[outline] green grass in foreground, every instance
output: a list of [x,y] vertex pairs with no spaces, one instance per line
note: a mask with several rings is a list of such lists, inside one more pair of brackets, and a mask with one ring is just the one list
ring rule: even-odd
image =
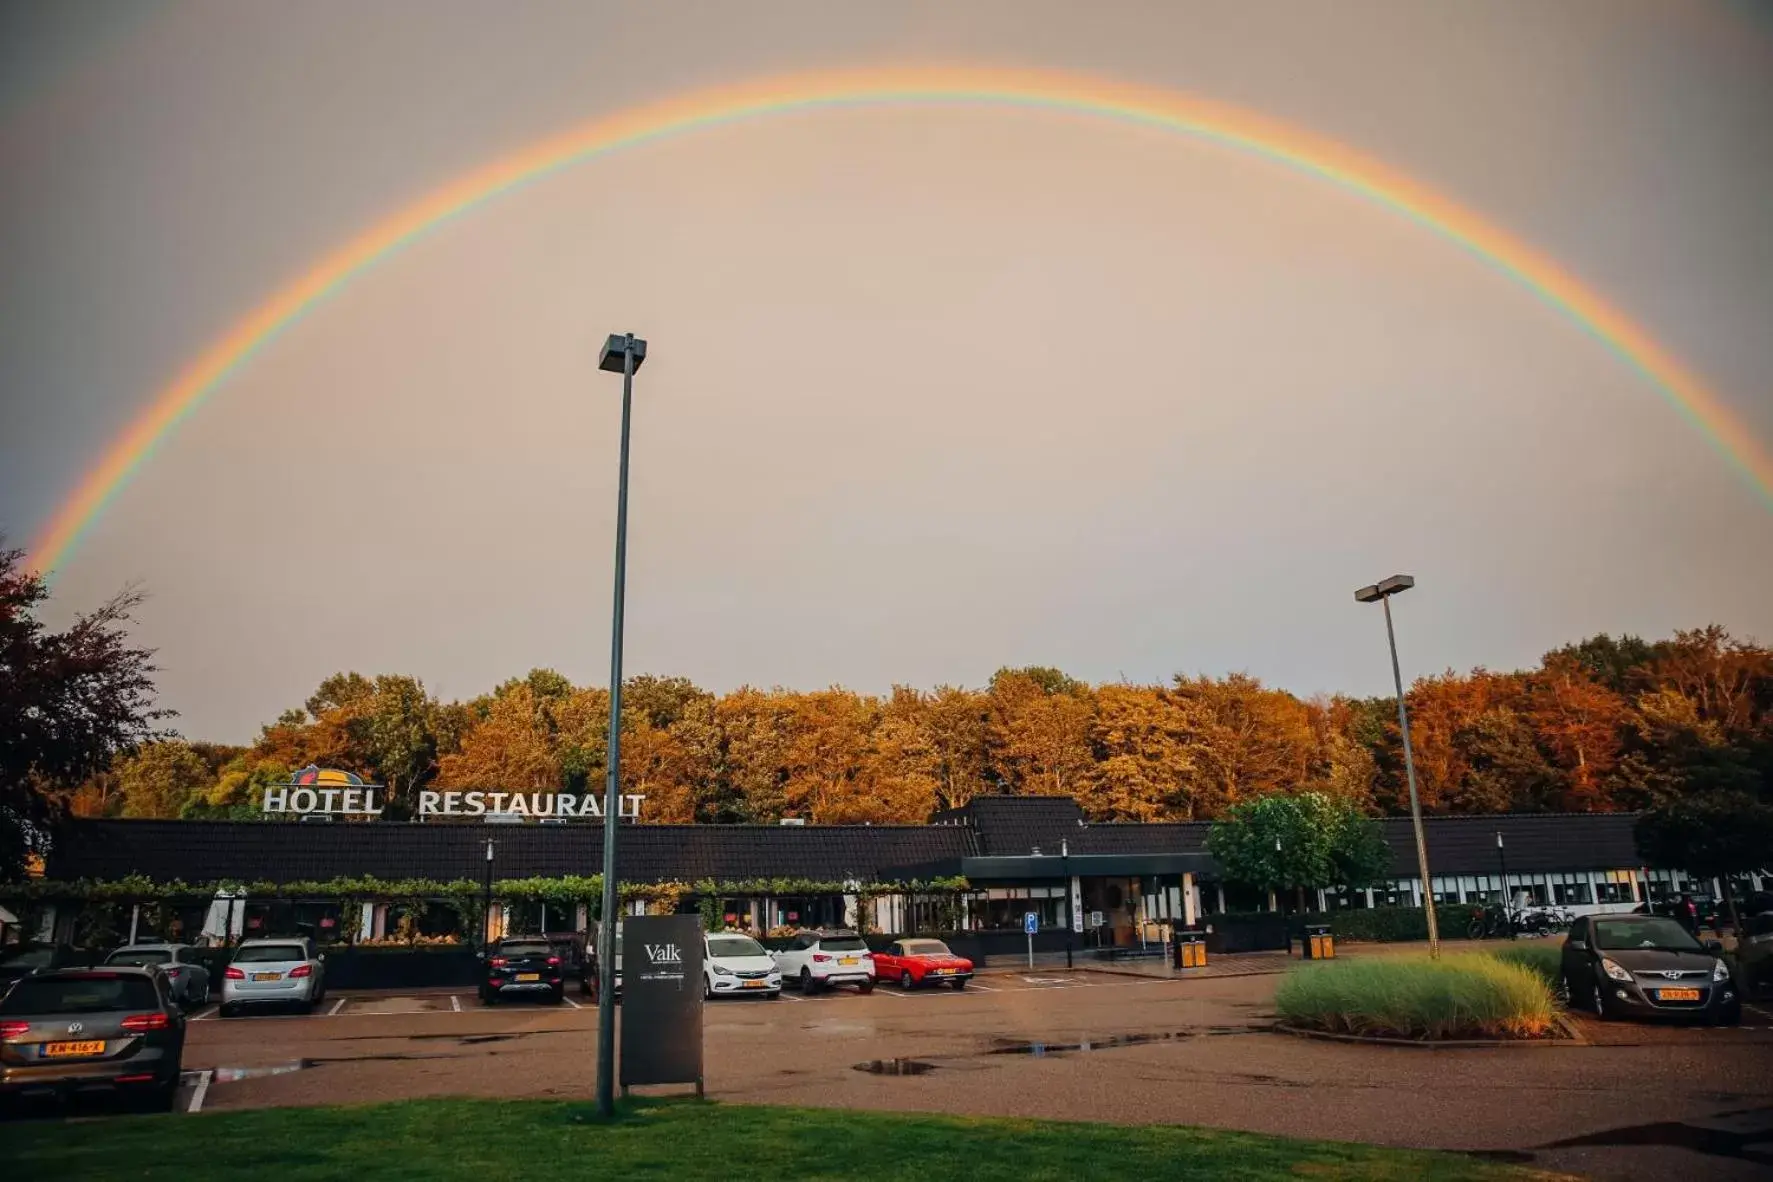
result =
[[1451,1155],[1176,1127],[1144,1127],[655,1101],[629,1104],[612,1124],[600,1123],[588,1102],[449,1099],[324,1108],[291,1108],[0,1126],[0,1155],[11,1177],[74,1182],[83,1179],[188,1179],[194,1169],[203,1176],[300,1182],[325,1179],[373,1179],[377,1182],[518,1179],[528,1182],[595,1178],[695,1180],[928,1178],[1018,1182],[1045,1179],[1197,1177],[1223,1182],[1296,1177],[1460,1180],[1544,1177],[1517,1168]]
[[1410,1039],[1523,1038],[1543,1037],[1550,1033],[1554,1004],[1550,986],[1534,967],[1505,961],[1488,953],[1468,953],[1433,960],[1423,956],[1361,958],[1302,966],[1286,973],[1276,990],[1275,1004],[1283,1019],[1295,1025],[1335,1032]]

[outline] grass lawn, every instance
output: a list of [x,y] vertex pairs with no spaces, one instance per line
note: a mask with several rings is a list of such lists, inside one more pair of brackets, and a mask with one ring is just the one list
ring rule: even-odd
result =
[[588,1102],[420,1100],[348,1107],[271,1109],[74,1122],[11,1123],[0,1127],[0,1155],[11,1177],[73,1182],[80,1179],[188,1179],[194,1171],[206,1177],[267,1178],[282,1182],[368,1178],[381,1182],[520,1178],[527,1182],[595,1178],[692,1180],[925,1178],[1027,1182],[1040,1179],[1199,1177],[1221,1182],[1302,1177],[1380,1179],[1523,1179],[1547,1175],[1460,1156],[1179,1127],[1140,1127],[662,1101],[628,1103],[612,1124],[600,1123]]

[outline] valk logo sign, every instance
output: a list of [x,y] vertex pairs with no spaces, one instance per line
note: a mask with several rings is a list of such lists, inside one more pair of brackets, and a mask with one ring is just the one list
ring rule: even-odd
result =
[[[491,815],[540,818],[604,818],[602,795],[563,793],[521,793],[494,791],[422,791],[417,794],[419,816],[480,817]],[[367,784],[353,773],[309,766],[296,774],[289,783],[266,787],[261,810],[266,814],[326,815],[376,817],[384,811],[376,793],[381,786]],[[639,820],[645,794],[620,795],[619,819]]]
[[680,966],[682,962],[682,956],[680,948],[674,944],[664,944],[660,945],[648,944],[644,946],[649,962],[653,965],[671,965]]

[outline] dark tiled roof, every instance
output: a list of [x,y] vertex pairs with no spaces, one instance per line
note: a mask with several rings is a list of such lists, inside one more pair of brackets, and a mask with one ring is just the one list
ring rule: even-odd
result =
[[1026,856],[1037,846],[1045,852],[1057,852],[1061,839],[1075,840],[1084,816],[1076,800],[1068,797],[1010,796],[979,796],[960,808],[937,815],[938,824],[961,824],[972,828],[977,835],[980,854],[987,856]]
[[[594,875],[603,867],[601,825],[305,824],[286,823],[122,820],[87,820],[71,824],[50,859],[49,876],[59,879],[115,879],[138,873],[157,880],[320,880],[350,876],[478,880],[485,872],[485,842],[494,841],[494,875],[500,878]],[[641,825],[620,828],[617,856],[622,878],[635,881],[684,881],[778,877],[866,881],[895,866],[954,863],[972,850],[968,830],[930,826],[832,827]]]
[[[1633,838],[1636,814],[1526,814],[1490,816],[1437,816],[1424,818],[1424,833],[1431,872],[1436,875],[1470,875],[1499,873],[1496,833],[1502,833],[1508,873],[1519,873],[1636,868],[1643,864]],[[1387,818],[1382,822],[1397,875],[1414,877],[1417,864],[1412,823],[1406,818]]]
[[[488,837],[495,842],[494,874],[500,878],[590,875],[601,870],[601,825],[333,824],[127,820],[86,820],[70,823],[49,859],[48,874],[55,879],[117,879],[137,873],[158,880],[323,880],[339,877],[478,879],[485,873],[484,850]],[[961,858],[1058,854],[1062,838],[1077,855],[1199,854],[1206,850],[1207,823],[1079,825],[1082,813],[1070,798],[982,797],[926,826],[623,825],[617,855],[623,879],[636,881],[738,880],[758,877],[890,881],[957,873]],[[1630,814],[1433,817],[1424,819],[1431,869],[1437,875],[1492,874],[1499,868],[1494,835],[1502,831],[1509,873],[1638,867]],[[1417,858],[1408,818],[1387,818],[1382,824],[1397,876],[1413,876]]]

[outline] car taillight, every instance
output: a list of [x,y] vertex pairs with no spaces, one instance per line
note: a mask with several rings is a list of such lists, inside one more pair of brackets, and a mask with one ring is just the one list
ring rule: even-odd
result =
[[558,967],[561,963],[561,958],[557,956],[550,956],[546,962],[549,967]]
[[504,968],[507,964],[507,960],[503,957],[494,957],[489,960],[489,966],[496,968]]
[[287,977],[292,978],[304,978],[312,975],[312,966],[308,964],[301,964],[288,972]]
[[20,1037],[28,1033],[31,1026],[30,1022],[14,1021],[8,1021],[0,1024],[0,1038],[9,1039]]
[[245,974],[243,970],[238,967],[230,965],[226,969],[224,974],[226,979],[235,980],[245,980]]
[[169,967],[164,970],[169,977],[176,978],[182,970],[182,968],[177,966]]
[[820,963],[829,962],[834,958],[829,955],[816,953],[812,957],[812,961]]
[[120,1026],[125,1032],[141,1032],[166,1029],[169,1024],[168,1015],[163,1012],[150,1013],[131,1015],[121,1020]]

